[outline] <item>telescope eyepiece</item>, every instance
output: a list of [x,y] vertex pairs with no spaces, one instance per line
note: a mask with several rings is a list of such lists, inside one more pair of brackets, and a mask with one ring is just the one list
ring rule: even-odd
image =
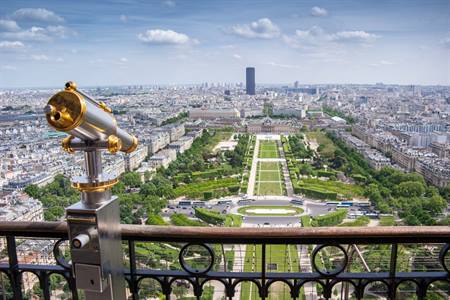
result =
[[68,81],[67,83],[66,81],[65,88],[67,90],[75,91],[77,88],[77,87],[76,83],[72,81]]

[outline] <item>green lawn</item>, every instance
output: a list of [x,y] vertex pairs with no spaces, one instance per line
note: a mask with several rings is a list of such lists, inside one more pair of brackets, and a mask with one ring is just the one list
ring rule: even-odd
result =
[[[295,245],[266,245],[266,268],[267,272],[299,272],[299,261],[297,249]],[[261,272],[261,245],[247,245],[244,266],[244,272]],[[288,286],[282,283],[275,283],[270,287],[268,300],[280,300],[291,299],[289,288]],[[258,294],[257,288],[254,284],[246,283],[242,283],[241,288],[241,300],[257,300],[261,299]]]
[[280,168],[281,167],[279,162],[258,162],[257,173],[255,185],[255,195],[284,195],[285,193],[284,179],[281,173]]
[[[259,216],[291,216],[298,215],[302,213],[303,213],[303,209],[299,207],[291,206],[267,206],[261,205],[263,206],[247,206],[239,208],[238,211],[241,214],[252,216],[252,215]],[[255,209],[285,209],[296,211],[295,212],[291,212],[284,214],[277,214],[275,213],[271,214],[270,212],[262,214],[258,213],[250,212],[247,211]]]
[[258,180],[261,181],[280,181],[280,176],[281,176],[279,171],[262,171],[258,172]]
[[278,171],[279,169],[279,163],[277,162],[259,162],[258,165],[258,171],[261,170],[267,171],[268,170]]
[[260,140],[259,153],[259,158],[277,158],[279,157],[278,146],[276,142],[274,141],[268,141],[262,140],[261,142]]
[[284,192],[283,187],[281,182],[258,182],[256,187],[257,189],[257,195],[264,196],[268,195],[279,196],[284,195]]

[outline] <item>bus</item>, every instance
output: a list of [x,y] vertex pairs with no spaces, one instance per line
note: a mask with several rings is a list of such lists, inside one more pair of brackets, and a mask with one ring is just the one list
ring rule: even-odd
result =
[[304,204],[303,200],[293,199],[289,202],[295,205],[302,205]]
[[330,202],[326,202],[326,205],[330,206],[331,205],[338,205],[341,203],[334,201],[328,201]]
[[244,200],[239,200],[238,203],[240,205],[249,205],[250,204],[250,200],[246,199],[242,199]]
[[218,205],[231,205],[232,203],[232,201],[230,200],[219,200],[218,203]]
[[180,208],[184,208],[191,207],[192,205],[192,201],[179,201],[178,203],[178,207]]
[[206,203],[203,201],[194,201],[192,204],[193,207],[206,207]]
[[365,208],[370,207],[370,202],[358,202],[356,205],[359,207],[363,207]]
[[343,201],[339,204],[344,205],[353,206],[354,203],[351,201]]

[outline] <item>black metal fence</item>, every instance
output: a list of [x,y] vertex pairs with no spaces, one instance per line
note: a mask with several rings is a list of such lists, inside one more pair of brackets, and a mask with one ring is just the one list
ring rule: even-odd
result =
[[[260,299],[450,299],[450,227],[387,227],[365,228],[219,228],[158,227],[134,225],[123,225],[124,271],[127,282],[129,299],[243,299],[247,300]],[[0,222],[0,236],[5,237],[0,244],[2,251],[0,267],[0,299],[82,299],[83,295],[77,293],[71,267],[67,241],[66,224],[55,222]]]

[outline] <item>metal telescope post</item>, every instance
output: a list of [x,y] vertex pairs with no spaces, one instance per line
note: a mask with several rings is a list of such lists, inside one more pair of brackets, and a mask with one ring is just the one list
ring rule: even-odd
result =
[[120,219],[119,200],[111,195],[111,187],[119,181],[111,175],[103,173],[102,167],[101,150],[108,150],[112,153],[119,151],[129,153],[135,150],[137,146],[137,139],[119,128],[109,108],[102,102],[98,103],[87,95],[77,90],[74,82],[68,82],[64,91],[59,92],[52,97],[45,108],[47,120],[52,127],[70,134],[62,142],[63,149],[69,153],[80,151],[84,152],[85,174],[72,179],[72,186],[81,192],[81,201],[66,208],[66,215],[68,226],[72,263],[77,289],[84,291],[87,300],[126,299],[125,282],[123,268],[123,257],[120,230]]

